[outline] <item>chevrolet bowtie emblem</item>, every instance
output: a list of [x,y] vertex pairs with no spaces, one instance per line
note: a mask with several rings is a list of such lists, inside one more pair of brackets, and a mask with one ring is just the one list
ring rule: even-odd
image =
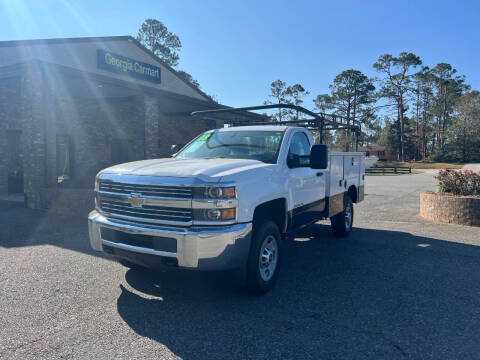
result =
[[141,194],[136,193],[132,193],[130,197],[128,198],[128,202],[133,206],[131,207],[141,208],[145,201],[145,199],[141,197]]

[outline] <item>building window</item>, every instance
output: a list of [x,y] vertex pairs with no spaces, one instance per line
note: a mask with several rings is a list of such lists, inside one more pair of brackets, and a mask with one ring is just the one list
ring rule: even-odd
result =
[[128,141],[124,139],[112,139],[111,144],[111,164],[113,165],[128,162]]

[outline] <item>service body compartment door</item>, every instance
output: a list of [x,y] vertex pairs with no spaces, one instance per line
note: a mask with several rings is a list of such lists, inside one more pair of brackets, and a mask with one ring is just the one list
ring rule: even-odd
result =
[[337,214],[343,210],[343,195],[345,191],[344,170],[344,155],[341,153],[336,153],[334,152],[329,155],[329,177],[327,186],[328,192],[328,216],[330,217]]
[[336,154],[334,153],[329,155],[329,171],[328,192],[328,196],[330,197],[345,191],[343,183],[344,175],[344,158],[342,154]]
[[360,179],[361,159],[362,156],[356,153],[349,154],[347,152],[344,156],[344,166],[345,172],[344,176],[345,180],[344,186],[346,192],[351,185],[358,187],[360,183]]

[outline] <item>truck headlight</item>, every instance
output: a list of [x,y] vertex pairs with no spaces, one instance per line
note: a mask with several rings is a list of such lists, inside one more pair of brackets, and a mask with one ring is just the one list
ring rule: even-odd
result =
[[233,186],[228,187],[212,186],[208,186],[206,187],[200,187],[194,188],[194,198],[201,199],[227,199],[236,197],[236,188]]
[[236,208],[218,209],[213,208],[211,209],[194,209],[194,220],[205,221],[217,221],[230,220],[234,220],[236,216]]

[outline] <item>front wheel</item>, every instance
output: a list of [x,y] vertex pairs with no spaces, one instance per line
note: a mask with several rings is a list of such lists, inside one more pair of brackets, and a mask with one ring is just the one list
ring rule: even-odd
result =
[[331,222],[331,227],[333,232],[335,236],[340,237],[345,237],[352,231],[354,212],[353,207],[353,203],[349,195],[346,192],[344,195],[344,210],[340,213],[330,218]]
[[280,250],[281,238],[279,230],[276,224],[271,221],[265,221],[256,225],[254,230],[249,257],[247,265],[247,284],[248,288],[252,293],[259,294],[263,294],[267,292],[274,286],[278,273],[280,254]]

